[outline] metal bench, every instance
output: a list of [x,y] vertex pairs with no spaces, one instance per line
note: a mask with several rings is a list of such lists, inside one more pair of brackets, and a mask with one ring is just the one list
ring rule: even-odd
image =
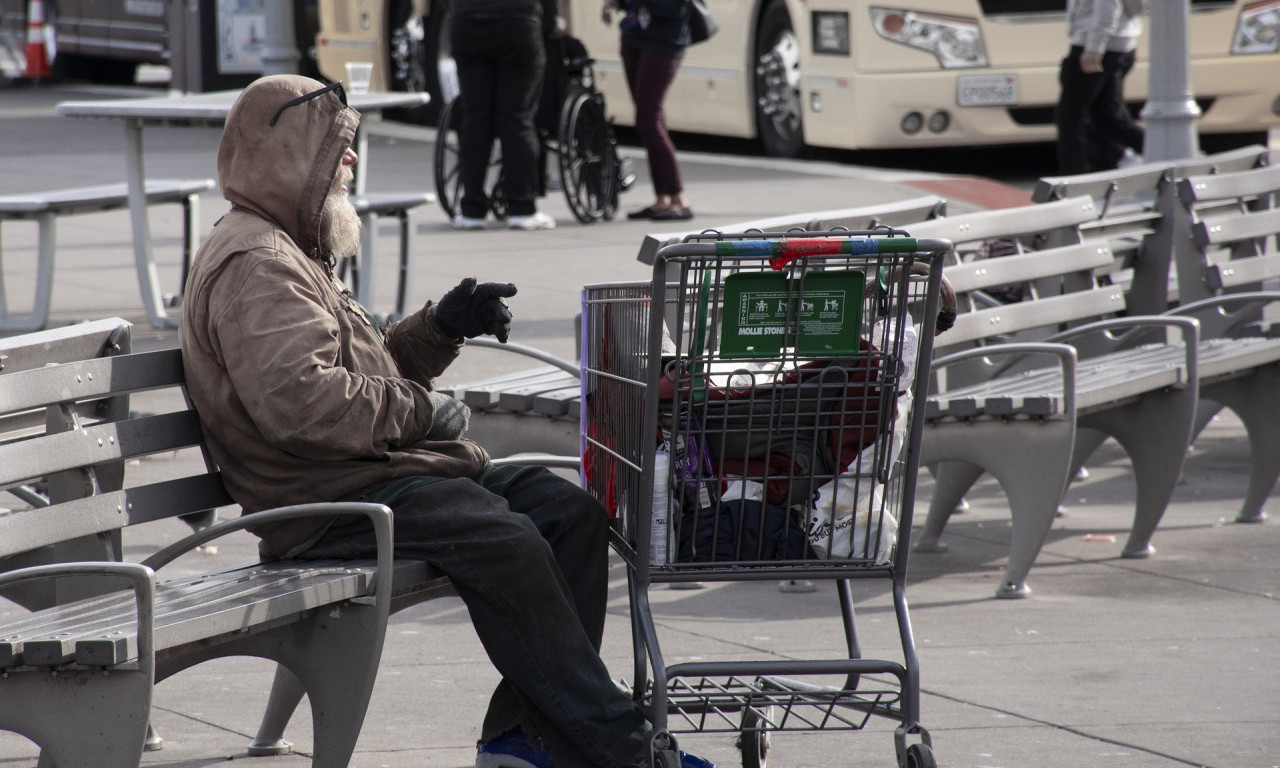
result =
[[1239,415],[1250,440],[1252,469],[1237,522],[1259,522],[1267,518],[1263,508],[1280,474],[1280,403],[1274,394],[1280,391],[1280,361],[1280,328],[1276,324],[1280,307],[1280,166],[1267,166],[1250,170],[1169,180],[1161,194],[1172,197],[1170,229],[1187,235],[1174,238],[1177,246],[1172,257],[1183,303],[1169,313],[1198,318],[1202,329],[1202,401],[1196,424],[1197,435],[1223,406]]
[[[124,484],[125,461],[187,448],[202,449],[203,438],[195,411],[181,405],[152,414],[131,410],[130,397],[138,393],[186,404],[180,350],[130,353],[129,323],[115,320],[3,340],[4,369],[0,376],[0,491],[43,484],[45,493],[0,518],[0,562],[10,569],[32,555],[47,562],[0,574],[0,587],[34,612],[0,622],[0,666],[9,694],[0,698],[0,728],[21,733],[42,747],[42,763],[61,767],[137,767],[146,737],[152,685],[199,662],[231,655],[255,655],[278,662],[281,673],[257,742],[274,751],[288,750],[280,734],[303,690],[310,697],[315,731],[314,766],[346,767],[359,734],[377,669],[387,618],[392,611],[453,591],[447,580],[424,564],[391,560],[389,509],[371,504],[309,504],[240,517],[210,526],[166,546],[139,564],[119,563],[122,537],[131,526],[233,504],[216,469],[205,462],[171,462],[171,475],[152,465],[146,476]],[[377,561],[251,563],[210,573],[159,580],[154,573],[184,553],[249,525],[302,515],[369,515],[380,535]],[[51,346],[65,342],[91,353],[75,362],[68,346],[51,355]],[[130,590],[108,592],[110,580],[128,580]],[[63,362],[40,366],[40,350]],[[16,585],[48,588],[13,592]],[[76,542],[74,554],[58,549]],[[70,556],[84,563],[55,562]]]
[[[1106,278],[1116,267],[1106,239],[1086,239],[1081,232],[1098,216],[1090,197],[1077,197],[1050,203],[945,218],[907,226],[912,236],[951,239],[957,247],[944,271],[957,295],[960,314],[954,328],[937,338],[933,363],[934,390],[925,406],[928,420],[922,446],[922,463],[934,466],[936,483],[928,514],[914,547],[922,551],[942,551],[941,532],[965,493],[985,470],[996,478],[1009,498],[1012,518],[1012,551],[996,596],[1017,598],[1028,593],[1025,579],[1051,526],[1066,485],[1103,438],[1114,437],[1132,458],[1137,489],[1134,518],[1124,555],[1146,556],[1151,536],[1173,492],[1189,441],[1197,400],[1197,322],[1186,318],[1124,317],[1125,293]],[[983,259],[981,245],[992,240],[1016,242],[1018,254]],[[1022,300],[1008,305],[996,299],[990,289],[1011,285],[1022,287]]]
[[[123,183],[19,195],[0,196],[0,223],[9,220],[35,220],[39,224],[35,287],[32,310],[25,313],[11,311],[4,284],[3,255],[0,251],[0,331],[30,331],[47,326],[55,265],[57,216],[123,209],[129,206],[127,186]],[[183,206],[183,284],[187,267],[197,248],[199,225],[199,195],[214,188],[215,182],[211,179],[185,180],[149,179],[145,185],[147,205],[175,203]]]
[[1280,474],[1280,413],[1268,392],[1277,391],[1274,342],[1258,337],[1276,337],[1270,328],[1276,313],[1275,295],[1256,292],[1280,288],[1280,258],[1276,239],[1280,229],[1280,166],[1271,165],[1273,151],[1256,146],[1156,167],[1160,172],[1156,177],[1142,168],[1041,181],[1034,198],[1048,199],[1071,192],[1088,194],[1104,208],[1097,221],[1083,229],[1108,239],[1114,253],[1138,243],[1127,275],[1113,274],[1111,278],[1126,288],[1129,312],[1195,317],[1201,323],[1200,365],[1200,398],[1192,442],[1223,407],[1230,407],[1246,426],[1251,446],[1251,477],[1236,521],[1255,522],[1267,519],[1263,507]]

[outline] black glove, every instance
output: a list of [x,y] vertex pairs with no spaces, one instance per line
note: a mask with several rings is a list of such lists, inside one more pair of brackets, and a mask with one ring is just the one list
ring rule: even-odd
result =
[[430,391],[427,396],[433,406],[433,418],[432,425],[426,436],[430,440],[444,441],[460,439],[467,431],[469,423],[470,408],[457,399],[436,391]]
[[505,343],[509,337],[512,314],[503,299],[516,295],[516,285],[508,283],[485,283],[478,286],[475,278],[469,277],[445,294],[439,303],[432,307],[434,320],[441,332],[447,336],[472,338],[484,334],[494,335],[500,342]]

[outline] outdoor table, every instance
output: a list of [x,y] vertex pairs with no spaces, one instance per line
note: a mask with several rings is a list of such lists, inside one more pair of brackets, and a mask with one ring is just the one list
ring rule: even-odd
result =
[[[152,326],[158,328],[177,327],[178,318],[167,314],[159,288],[144,191],[145,168],[143,145],[143,128],[150,126],[222,126],[240,90],[200,93],[117,100],[68,101],[58,103],[56,110],[59,115],[83,118],[105,118],[121,120],[125,129],[126,170],[136,266],[144,305]],[[377,113],[388,108],[421,106],[429,100],[427,93],[389,92],[387,93],[347,94],[348,104],[364,114]],[[372,286],[372,258],[361,258],[359,264],[361,286]],[[354,186],[356,195],[365,192],[367,162],[357,164]],[[366,130],[357,130],[355,151],[364,158],[368,147]]]

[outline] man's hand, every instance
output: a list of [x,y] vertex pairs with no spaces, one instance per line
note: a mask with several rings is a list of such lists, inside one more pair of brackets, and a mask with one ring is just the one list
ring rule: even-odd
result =
[[454,338],[460,337],[472,338],[484,334],[494,335],[499,342],[506,343],[509,337],[512,314],[503,299],[517,295],[516,285],[508,283],[486,283],[478,285],[475,277],[468,277],[444,295],[440,302],[432,307],[434,319],[441,333]]
[[1079,58],[1079,67],[1082,72],[1086,74],[1095,74],[1103,72],[1103,54],[1099,52],[1083,51]]
[[432,425],[426,437],[431,440],[444,441],[460,439],[467,431],[469,424],[470,408],[454,398],[436,391],[430,391],[427,396],[433,406],[433,418]]

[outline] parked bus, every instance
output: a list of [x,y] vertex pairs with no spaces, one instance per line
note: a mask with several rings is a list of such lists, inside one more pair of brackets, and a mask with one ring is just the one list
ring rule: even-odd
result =
[[[712,40],[690,48],[665,103],[668,126],[673,130],[758,140],[770,156],[797,156],[808,146],[853,149],[964,146],[1053,141],[1058,67],[1068,48],[1064,0],[708,0],[721,30]],[[373,61],[373,89],[429,91],[433,104],[413,116],[428,121],[456,90],[448,28],[450,0],[293,0],[301,69],[334,80],[344,78],[346,61]],[[1197,127],[1202,134],[1259,134],[1280,124],[1280,0],[1191,0],[1190,47],[1192,89],[1202,114]],[[167,62],[172,54],[165,20],[176,0],[43,0],[64,69],[93,77],[129,78],[138,61]],[[597,81],[618,124],[631,125],[633,116],[620,61],[617,27],[601,22],[599,0],[566,0],[571,31],[595,58]],[[1126,81],[1126,96],[1137,114],[1147,94],[1149,25],[1140,42],[1137,65]],[[221,0],[217,4],[219,26],[228,7],[245,19],[260,11],[266,0]],[[5,27],[24,28],[27,0],[0,0]],[[213,2],[201,2],[201,12],[212,19]],[[1150,0],[1176,6],[1179,0]]]
[[[708,0],[721,31],[709,41],[690,48],[664,105],[671,130],[758,140],[770,156],[797,156],[808,146],[850,149],[964,146],[1053,141],[1059,65],[1068,48],[1064,0]],[[1191,0],[1190,45],[1192,88],[1202,114],[1197,126],[1202,134],[1258,134],[1280,124],[1280,0]],[[599,1],[571,0],[569,6],[570,29],[596,60],[597,81],[618,124],[631,125],[633,117],[620,59],[617,27],[601,22]],[[381,61],[417,60],[427,88],[437,100],[449,92],[448,0],[430,0],[420,24],[413,22],[424,46],[417,58],[393,54],[411,34],[393,35],[376,54]],[[321,73],[341,78],[344,53],[324,43],[336,16],[326,11],[356,5],[342,0],[320,0],[321,26],[317,55]],[[1126,96],[1137,115],[1148,92],[1149,17],[1134,70],[1126,80]],[[343,46],[361,38],[354,13],[346,11]],[[1152,0],[1176,6],[1176,0]]]

